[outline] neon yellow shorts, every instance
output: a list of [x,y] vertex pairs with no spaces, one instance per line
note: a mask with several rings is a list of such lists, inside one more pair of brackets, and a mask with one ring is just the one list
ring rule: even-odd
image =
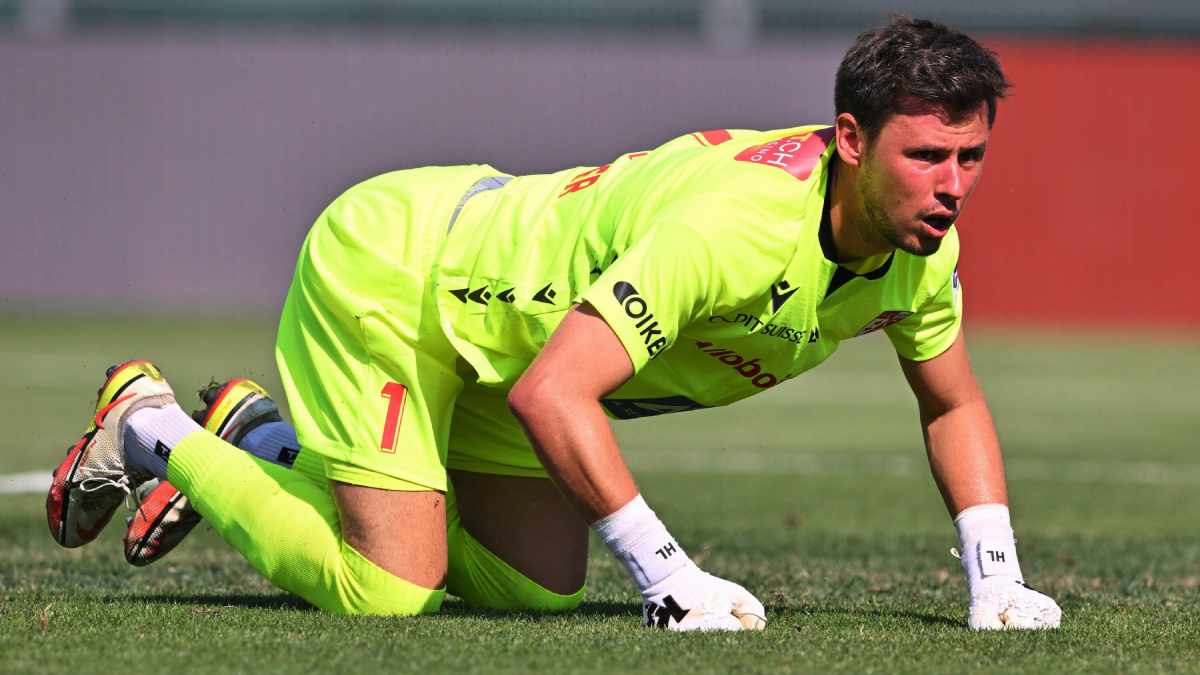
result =
[[385,489],[446,491],[446,467],[485,473],[546,477],[505,401],[506,392],[479,387],[442,332],[434,295],[433,273],[449,225],[467,192],[482,179],[501,173],[486,164],[454,167],[429,167],[388,173],[356,185],[333,202],[317,219],[302,247],[280,322],[275,356],[299,440],[305,451],[322,455],[326,478]]

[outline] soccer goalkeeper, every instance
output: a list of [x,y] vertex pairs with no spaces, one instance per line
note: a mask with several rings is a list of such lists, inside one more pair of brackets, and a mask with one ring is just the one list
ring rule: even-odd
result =
[[[933,22],[899,18],[858,37],[836,73],[834,124],[769,131],[719,130],[684,135],[650,151],[627,153],[605,165],[516,178],[485,165],[422,168],[385,174],[351,188],[319,215],[302,248],[280,322],[276,357],[296,431],[272,418],[234,439],[240,405],[270,408],[266,395],[243,381],[217,391],[199,425],[180,408],[170,387],[151,363],[134,360],[109,370],[92,424],[55,472],[47,503],[50,528],[61,545],[76,546],[92,541],[128,492],[152,478],[167,479],[214,528],[271,582],[330,612],[409,615],[437,611],[446,590],[481,606],[557,610],[574,608],[583,597],[589,524],[627,568],[643,596],[646,624],[677,630],[762,628],[763,605],[741,585],[702,572],[643,498],[617,447],[607,417],[631,418],[724,405],[776,386],[823,362],[846,339],[884,329],[917,400],[932,472],[959,534],[970,596],[971,628],[1047,628],[1059,625],[1060,612],[1053,600],[1024,586],[1009,517],[1001,454],[986,402],[971,371],[962,334],[956,221],[981,174],[996,107],[1009,86],[993,55],[970,38]],[[243,441],[245,453],[221,438]]]

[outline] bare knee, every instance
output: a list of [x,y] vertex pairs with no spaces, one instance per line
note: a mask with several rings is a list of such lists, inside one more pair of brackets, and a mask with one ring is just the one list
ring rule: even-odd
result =
[[444,585],[447,559],[445,498],[442,493],[434,491],[411,492],[387,490],[335,482],[333,490],[339,511],[342,535],[347,544],[367,559],[387,572],[423,588],[439,588]]

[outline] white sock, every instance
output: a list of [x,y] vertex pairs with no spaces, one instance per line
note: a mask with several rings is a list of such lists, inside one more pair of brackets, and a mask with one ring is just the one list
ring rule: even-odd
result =
[[126,462],[163,480],[167,479],[167,464],[170,453],[185,436],[202,428],[197,424],[175,403],[160,408],[146,407],[132,413],[126,422],[124,437]]
[[967,508],[957,515],[954,521],[961,544],[961,561],[967,577],[968,589],[973,595],[982,580],[989,577],[1002,577],[1023,581],[1015,546],[1015,538],[1011,527],[1008,507],[1002,504],[984,504]]
[[263,460],[291,468],[301,450],[293,427],[288,423],[280,421],[262,424],[246,434],[238,445],[241,449]]
[[690,559],[639,494],[619,510],[595,523],[593,528],[618,559],[624,563],[640,590],[644,591],[677,570],[691,563]]

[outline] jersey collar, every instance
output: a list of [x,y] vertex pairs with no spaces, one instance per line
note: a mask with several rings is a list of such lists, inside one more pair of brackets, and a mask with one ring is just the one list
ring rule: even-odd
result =
[[827,298],[845,284],[856,278],[875,280],[884,277],[890,269],[895,251],[888,253],[882,263],[876,264],[869,258],[856,265],[859,269],[872,268],[871,271],[861,274],[838,263],[836,248],[833,238],[830,214],[832,192],[837,169],[837,156],[832,152],[826,168],[826,184],[818,235],[819,242],[825,259],[836,268],[825,293],[824,297]]

